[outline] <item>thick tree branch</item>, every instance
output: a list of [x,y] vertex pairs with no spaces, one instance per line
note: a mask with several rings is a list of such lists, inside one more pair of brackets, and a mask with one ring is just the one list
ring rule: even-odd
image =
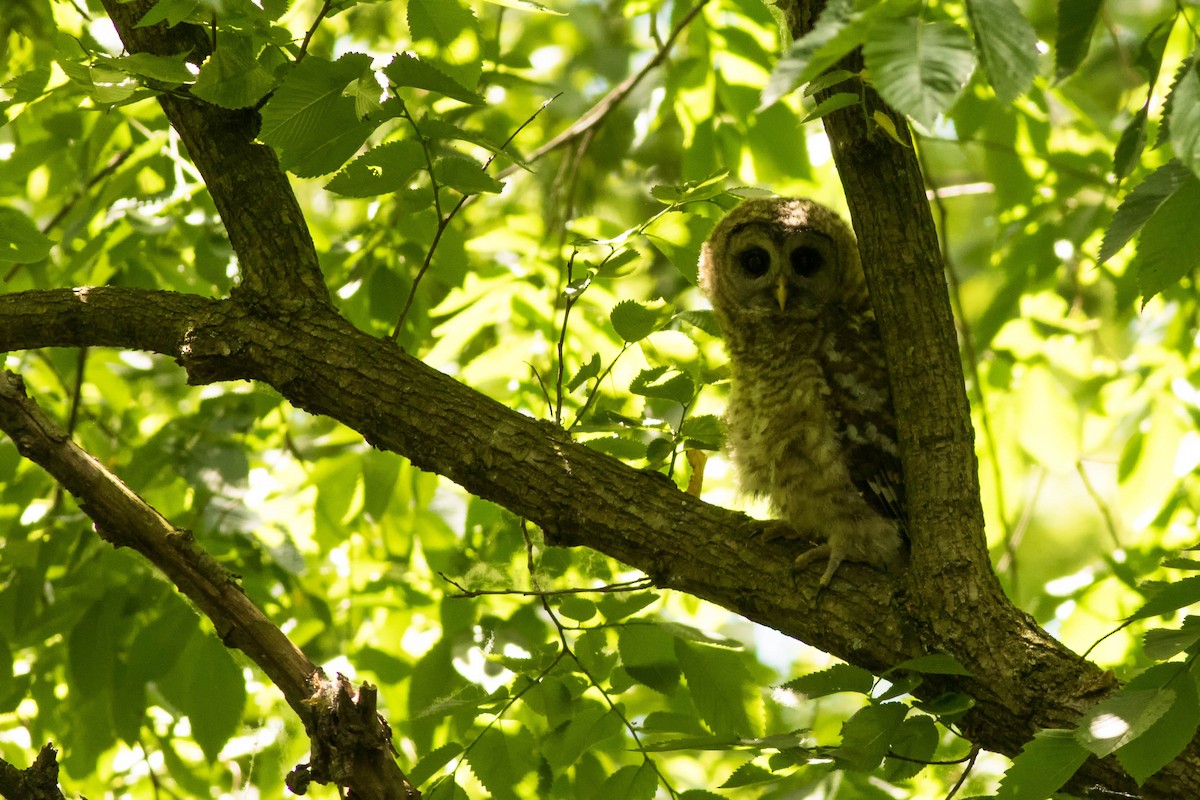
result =
[[[164,94],[158,100],[199,170],[224,223],[242,272],[239,290],[251,296],[252,301],[284,313],[311,303],[329,305],[330,299],[302,211],[273,150],[254,141],[261,122],[255,109],[229,110],[207,104],[197,99]],[[128,51],[168,56],[189,53],[188,59],[198,64],[210,53],[209,41],[203,29],[186,23],[170,27],[164,22],[140,28],[137,23],[155,4],[154,0],[102,0]]]

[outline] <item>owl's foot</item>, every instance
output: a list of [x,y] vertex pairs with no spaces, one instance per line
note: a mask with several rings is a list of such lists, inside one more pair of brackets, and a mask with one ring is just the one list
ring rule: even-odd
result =
[[801,570],[824,559],[827,563],[819,582],[820,587],[828,586],[837,570],[844,561],[860,562],[888,571],[898,568],[902,561],[902,540],[894,524],[880,516],[869,519],[845,520],[831,528],[827,542],[810,549],[795,559],[795,569]]

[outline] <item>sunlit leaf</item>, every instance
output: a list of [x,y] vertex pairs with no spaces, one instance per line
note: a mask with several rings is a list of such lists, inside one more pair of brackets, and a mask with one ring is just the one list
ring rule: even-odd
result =
[[1011,102],[1028,89],[1037,70],[1037,34],[1012,0],[967,0],[966,6],[972,29],[978,44],[982,64],[1001,102]]
[[1087,54],[1096,22],[1104,0],[1058,0],[1057,19],[1058,25],[1055,51],[1056,73],[1058,80],[1062,80],[1074,73]]
[[16,209],[4,207],[0,207],[0,261],[17,262],[35,262],[45,258],[53,245],[52,241],[40,232],[34,222],[28,216]]
[[856,771],[868,772],[878,767],[887,754],[908,711],[908,707],[900,703],[885,703],[863,707],[842,726],[842,745],[837,750],[837,759]]
[[434,92],[467,104],[481,105],[485,102],[478,94],[461,84],[442,71],[412,55],[402,53],[395,56],[390,64],[382,70],[394,84],[401,87],[412,87]]
[[1075,738],[1073,731],[1057,729],[1045,729],[1036,733],[1033,740],[1025,745],[1001,780],[1000,786],[995,796],[997,800],[1045,800],[1065,784],[1090,754]]
[[886,101],[927,128],[932,127],[937,116],[947,111],[970,76],[976,63],[969,33],[950,22],[925,22],[917,18],[890,20],[879,26],[863,47],[863,54],[873,82]]
[[253,106],[275,87],[275,78],[257,63],[251,37],[239,36],[227,36],[201,67],[192,86],[192,92],[203,100],[225,108],[233,109]]

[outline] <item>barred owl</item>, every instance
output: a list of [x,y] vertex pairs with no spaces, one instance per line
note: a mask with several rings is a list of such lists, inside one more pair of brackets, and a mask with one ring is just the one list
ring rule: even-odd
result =
[[776,514],[799,535],[824,541],[796,559],[798,568],[828,558],[820,584],[825,587],[845,559],[885,567],[898,565],[902,550],[903,500],[894,418],[886,365],[854,235],[848,225],[830,209],[809,200],[776,198],[745,201],[720,221],[702,248],[699,267],[702,287],[723,330],[732,373],[732,389],[726,416],[728,443],[744,491],[768,497]]

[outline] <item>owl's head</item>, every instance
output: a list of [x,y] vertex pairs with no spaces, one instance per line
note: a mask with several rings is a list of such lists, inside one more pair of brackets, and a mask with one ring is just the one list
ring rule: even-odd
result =
[[808,199],[775,198],[745,201],[722,218],[702,248],[699,265],[701,284],[723,326],[751,319],[790,320],[814,319],[832,305],[855,312],[867,304],[866,288],[853,231],[835,212]]

